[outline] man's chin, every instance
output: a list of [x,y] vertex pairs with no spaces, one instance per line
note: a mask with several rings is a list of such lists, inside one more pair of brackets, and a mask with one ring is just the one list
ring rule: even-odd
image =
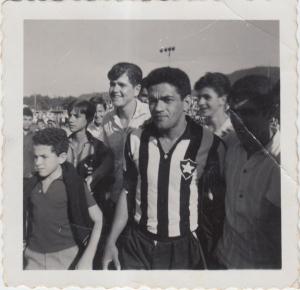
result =
[[38,171],[38,173],[39,177],[43,179],[47,177],[49,175],[45,174],[47,173],[41,172]]
[[155,122],[154,120],[154,123],[157,128],[158,129],[163,131],[169,129],[168,125],[162,122]]
[[113,106],[117,107],[121,107],[124,106],[124,103],[122,99],[112,99],[112,102]]

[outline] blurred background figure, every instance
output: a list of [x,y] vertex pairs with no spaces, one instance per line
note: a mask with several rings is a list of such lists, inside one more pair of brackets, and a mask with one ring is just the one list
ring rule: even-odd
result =
[[34,133],[32,129],[33,115],[32,111],[27,107],[26,107],[24,108],[23,109],[23,179],[27,179],[31,177],[34,169],[34,162],[33,147],[33,143],[32,138]]
[[47,127],[50,128],[56,128],[57,126],[55,121],[53,120],[48,120],[47,123]]
[[102,124],[103,118],[107,110],[107,105],[105,100],[101,97],[94,97],[90,99],[90,101],[95,107],[95,114],[93,119],[88,126],[87,129],[93,136],[94,137],[101,141],[103,141],[103,129]]
[[146,87],[146,82],[145,84],[146,79],[144,78],[142,81],[140,93],[139,92],[138,98],[141,102],[146,103],[148,104],[149,100],[148,99],[148,91]]
[[42,119],[38,119],[36,125],[37,125],[36,127],[36,131],[38,131],[42,130],[46,128],[46,124],[44,120]]
[[228,78],[224,74],[220,73],[207,73],[197,81],[194,86],[195,94],[197,98],[200,112],[200,116],[203,118],[204,124],[207,128],[217,135],[223,137],[233,130],[233,128],[228,114],[227,113],[228,108],[227,99],[228,94],[230,90],[230,82]]

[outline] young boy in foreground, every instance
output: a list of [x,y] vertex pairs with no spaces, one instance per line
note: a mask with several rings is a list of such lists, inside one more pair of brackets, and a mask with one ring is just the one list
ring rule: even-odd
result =
[[25,270],[51,269],[60,270],[76,267],[76,269],[92,269],[93,259],[96,251],[100,236],[102,227],[102,214],[92,195],[84,190],[84,185],[82,179],[78,176],[74,167],[66,161],[69,142],[66,134],[64,130],[56,128],[48,128],[36,133],[33,138],[35,166],[37,173],[24,188],[24,205],[29,217],[26,237],[27,247],[24,252],[25,264]]

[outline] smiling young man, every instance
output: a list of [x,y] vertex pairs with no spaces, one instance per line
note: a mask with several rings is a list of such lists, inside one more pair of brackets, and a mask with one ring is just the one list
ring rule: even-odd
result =
[[[199,229],[204,221],[208,219],[210,215],[207,210],[219,206],[221,212],[214,211],[214,218],[219,218],[217,224],[222,225],[222,188],[220,170],[222,145],[219,139],[206,129],[199,126],[184,114],[185,105],[184,100],[191,92],[190,80],[184,71],[174,68],[166,67],[154,70],[147,77],[147,87],[149,95],[149,104],[152,117],[152,121],[135,130],[128,136],[125,151],[125,160],[124,185],[117,206],[113,226],[107,242],[103,259],[103,265],[105,269],[112,260],[117,268],[128,269],[194,269],[206,267],[209,240],[204,237],[204,232]],[[116,245],[117,240],[128,221],[128,227],[119,242],[119,252]],[[201,232],[201,243],[196,234]]]
[[116,203],[122,189],[123,183],[123,157],[125,141],[128,134],[132,129],[137,128],[143,124],[150,116],[149,106],[143,103],[137,99],[140,92],[142,79],[142,70],[137,65],[130,63],[116,63],[108,73],[108,78],[110,82],[109,94],[113,104],[114,110],[106,114],[103,120],[103,127],[104,143],[113,151],[115,159],[114,170],[114,174],[115,180],[111,194],[111,200]]
[[219,262],[229,269],[277,269],[281,267],[281,210],[280,187],[280,139],[279,128],[273,125],[273,118],[277,116],[279,103],[279,99],[274,93],[270,79],[259,75],[251,75],[238,80],[233,86],[229,99],[232,123],[236,133],[229,135],[226,141],[228,147],[225,164],[226,188],[226,198],[225,202],[226,216],[222,238],[218,244],[217,253]]
[[206,125],[212,132],[220,137],[223,137],[234,130],[233,129],[228,113],[227,115],[227,97],[229,93],[230,89],[230,82],[228,78],[224,74],[220,73],[207,73],[196,82],[194,87],[198,101],[200,112],[201,117],[203,117]]

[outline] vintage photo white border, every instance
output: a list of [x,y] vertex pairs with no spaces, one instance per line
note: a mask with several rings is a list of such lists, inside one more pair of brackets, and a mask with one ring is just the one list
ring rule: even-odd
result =
[[[297,111],[297,71],[296,14],[297,0],[269,0],[255,1],[237,0],[213,1],[204,1],[96,1],[7,1],[2,6],[3,20],[3,55],[3,65],[2,78],[4,127],[3,132],[5,136],[3,162],[3,194],[2,214],[4,244],[3,249],[3,278],[5,285],[12,286],[25,285],[29,287],[43,286],[60,288],[69,286],[86,287],[127,287],[137,288],[144,286],[155,288],[159,287],[190,288],[226,288],[230,287],[249,288],[272,288],[297,287],[299,270],[298,231],[297,232],[298,214],[297,185],[297,129],[296,125]],[[282,242],[282,270],[277,270],[170,271],[22,271],[22,157],[22,120],[23,88],[23,25],[25,19],[158,19],[245,20],[280,20],[280,62],[281,96],[281,152]]]

